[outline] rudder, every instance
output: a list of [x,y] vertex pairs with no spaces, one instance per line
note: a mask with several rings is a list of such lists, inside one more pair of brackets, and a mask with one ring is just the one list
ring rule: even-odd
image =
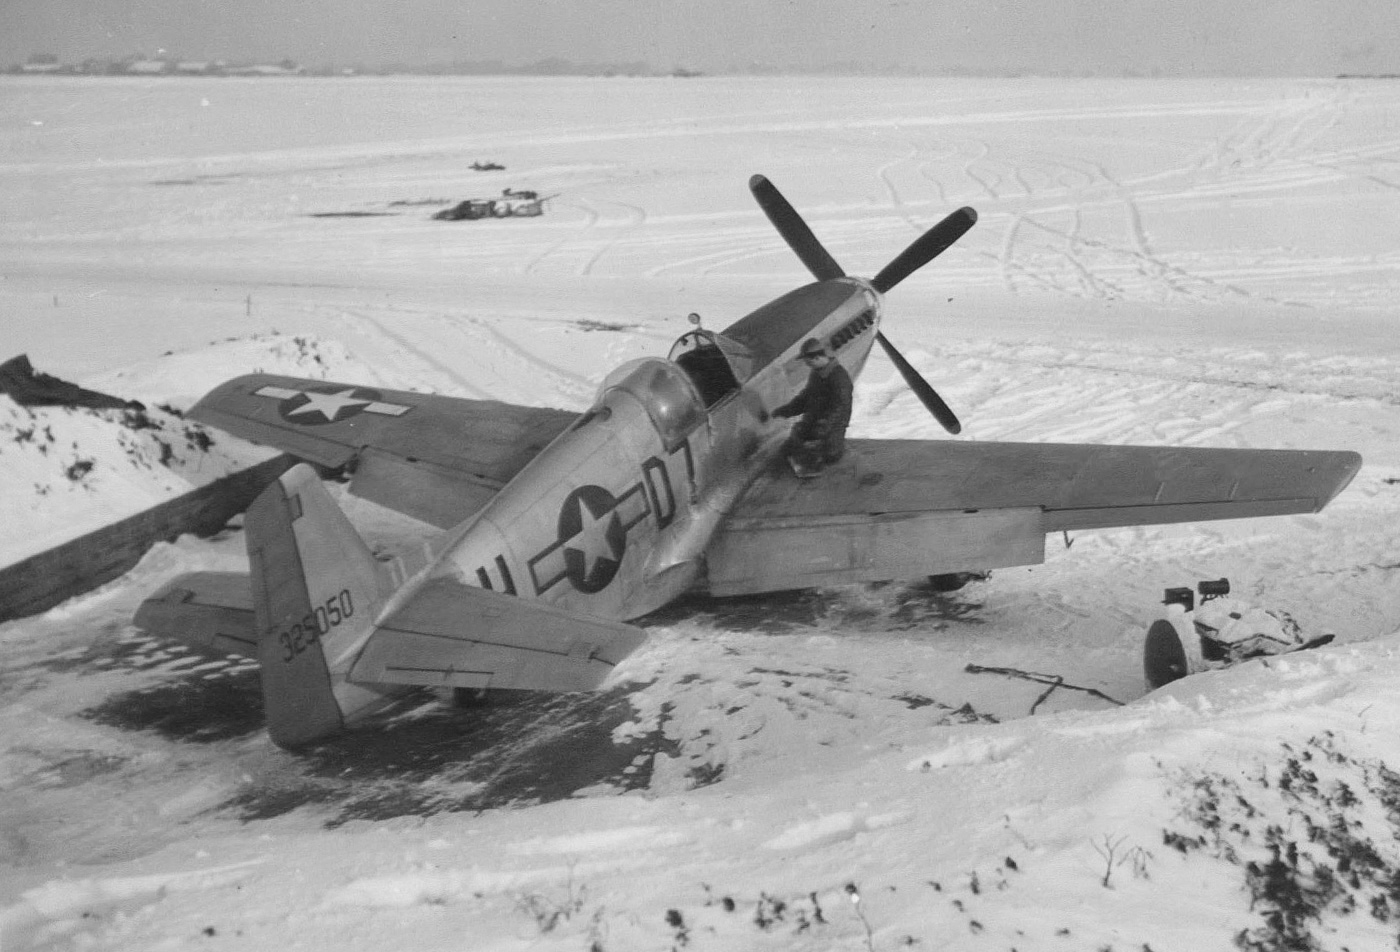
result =
[[245,523],[267,728],[274,743],[286,748],[302,746],[342,730],[348,718],[383,700],[383,694],[345,681],[358,637],[370,628],[383,602],[386,586],[375,558],[308,465],[298,464],[269,486],[246,512]]

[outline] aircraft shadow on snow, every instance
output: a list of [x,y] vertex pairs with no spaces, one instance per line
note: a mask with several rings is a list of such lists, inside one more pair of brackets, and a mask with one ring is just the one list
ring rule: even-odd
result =
[[945,630],[953,623],[980,625],[983,621],[978,614],[982,606],[976,590],[952,593],[939,590],[932,582],[908,583],[871,583],[858,589],[874,598],[852,597],[852,588],[795,590],[786,592],[718,598],[698,594],[686,596],[642,619],[643,626],[672,625],[691,619],[711,619],[715,625],[731,630],[779,635],[815,629],[868,632],[876,631]]
[[[221,807],[248,821],[274,817],[303,806],[321,806],[333,811],[326,825],[450,811],[469,811],[566,799],[587,787],[604,786],[624,791],[648,786],[652,755],[674,747],[657,731],[624,744],[613,743],[612,730],[636,716],[628,697],[639,685],[629,683],[606,692],[550,695],[508,691],[464,707],[445,706],[432,691],[413,692],[372,723],[291,755],[279,755],[274,769],[254,769],[254,782]],[[112,695],[81,713],[86,720],[127,731],[149,731],[180,744],[223,745],[256,738],[264,728],[262,693],[256,668],[212,678],[197,674],[176,675],[160,683]],[[241,757],[237,749],[213,751],[218,756]]]
[[[624,791],[648,788],[655,754],[675,755],[679,745],[659,728],[618,744],[613,730],[636,716],[630,695],[648,685],[631,682],[604,692],[565,694],[501,691],[461,708],[444,704],[428,689],[410,694],[370,724],[279,759],[276,769],[255,771],[253,784],[219,807],[245,820],[268,819],[307,805],[330,810],[327,824],[550,802],[575,796],[589,787]],[[125,731],[149,731],[178,744],[229,745],[255,738],[265,727],[258,669],[241,658],[220,666],[180,645],[144,637],[101,637],[81,654],[44,661],[38,666],[52,674],[138,673],[164,667],[162,681],[111,695],[81,713],[88,720]],[[690,597],[642,620],[647,627],[698,621],[727,629],[775,635],[833,628],[862,631],[941,630],[952,624],[979,624],[980,601],[918,585],[866,586],[873,599],[863,599],[846,590],[811,590],[745,598]],[[697,787],[719,781],[721,773],[691,776]]]

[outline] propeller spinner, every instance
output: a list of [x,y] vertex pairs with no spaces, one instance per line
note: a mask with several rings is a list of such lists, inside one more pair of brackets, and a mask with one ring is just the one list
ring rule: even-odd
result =
[[[844,276],[845,272],[819,241],[800,215],[765,176],[753,175],[748,183],[752,194],[770,221],[814,277],[824,281]],[[919,237],[877,274],[869,283],[878,293],[884,294],[943,252],[971,228],[977,222],[977,212],[969,206],[954,212]],[[877,332],[876,338],[906,383],[926,408],[945,429],[954,434],[961,432],[961,425],[956,416],[938,394],[882,333]]]

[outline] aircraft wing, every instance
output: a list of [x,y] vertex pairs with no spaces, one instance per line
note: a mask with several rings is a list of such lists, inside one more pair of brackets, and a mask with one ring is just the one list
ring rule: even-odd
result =
[[596,690],[612,669],[646,639],[643,630],[626,624],[574,614],[542,602],[518,598],[462,584],[446,577],[430,580],[374,630],[349,674],[350,681],[480,689],[502,689],[565,692]]
[[204,396],[188,413],[191,418],[253,442],[272,446],[333,470],[346,466],[353,470],[350,492],[442,528],[450,528],[478,509],[578,416],[566,411],[272,375],[256,374],[231,379]]
[[943,441],[849,440],[847,457],[817,478],[798,481],[785,471],[766,474],[750,489],[720,529],[706,554],[711,592],[726,595],[977,570],[1043,562],[1047,532],[1318,512],[1350,482],[1362,463],[1359,454],[1344,452]]

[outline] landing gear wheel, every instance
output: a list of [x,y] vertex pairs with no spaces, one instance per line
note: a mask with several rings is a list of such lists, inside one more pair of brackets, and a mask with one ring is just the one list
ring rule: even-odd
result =
[[1159,619],[1149,627],[1144,648],[1144,674],[1149,690],[1153,690],[1186,676],[1190,671],[1185,648],[1175,627],[1167,620]]
[[990,572],[965,572],[961,573],[936,574],[928,576],[929,586],[937,593],[950,593],[960,590],[968,583],[974,581],[984,581],[990,576]]

